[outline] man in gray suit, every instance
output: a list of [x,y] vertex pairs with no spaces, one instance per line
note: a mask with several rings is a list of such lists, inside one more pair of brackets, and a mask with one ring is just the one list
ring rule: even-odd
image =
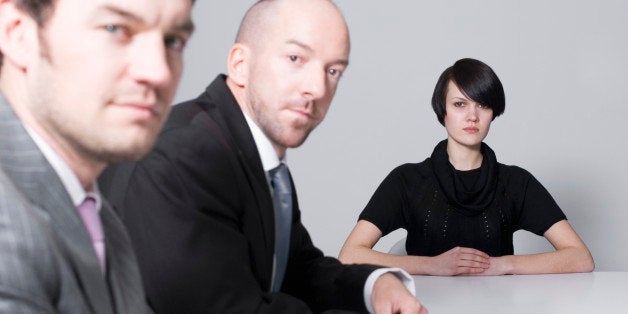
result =
[[170,0],[0,0],[0,51],[2,55],[0,73],[0,313],[141,313],[146,311],[145,296],[136,262],[126,231],[110,207],[100,196],[95,180],[109,162],[139,158],[149,150],[168,113],[182,70],[182,50],[192,31],[190,16],[192,1]]

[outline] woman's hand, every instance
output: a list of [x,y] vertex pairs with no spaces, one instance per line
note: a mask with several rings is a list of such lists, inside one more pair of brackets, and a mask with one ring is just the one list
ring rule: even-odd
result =
[[490,257],[485,253],[475,249],[463,247],[456,247],[448,251],[437,256],[430,258],[430,267],[429,274],[432,275],[448,276],[459,275],[466,275],[481,274],[490,268]]
[[483,272],[475,274],[473,275],[484,276],[493,276],[511,274],[512,265],[511,264],[512,255],[508,256],[494,257],[489,258],[490,267]]

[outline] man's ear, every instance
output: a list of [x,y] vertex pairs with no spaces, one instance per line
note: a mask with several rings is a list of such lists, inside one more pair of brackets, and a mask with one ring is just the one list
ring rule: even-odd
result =
[[27,13],[16,5],[14,0],[0,0],[0,50],[2,53],[2,60],[3,66],[9,63],[22,70],[27,68],[29,58],[35,53],[38,26],[35,20]]
[[235,43],[231,48],[228,55],[227,67],[228,69],[228,76],[232,82],[241,87],[247,86],[248,80],[248,76],[250,57],[251,52],[249,47],[240,43]]

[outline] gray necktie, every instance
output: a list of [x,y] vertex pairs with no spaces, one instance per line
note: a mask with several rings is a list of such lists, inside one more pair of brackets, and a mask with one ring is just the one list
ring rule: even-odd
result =
[[288,169],[282,162],[279,166],[269,171],[273,188],[273,200],[275,228],[275,261],[274,276],[271,289],[274,293],[280,290],[284,275],[286,270],[289,253],[290,236],[292,216],[292,191]]

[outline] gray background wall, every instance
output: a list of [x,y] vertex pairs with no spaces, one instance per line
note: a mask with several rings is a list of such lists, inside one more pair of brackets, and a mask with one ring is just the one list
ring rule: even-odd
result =
[[[313,240],[326,254],[336,256],[364,206],[380,182],[392,168],[402,163],[423,161],[431,152],[434,145],[446,135],[430,108],[430,97],[438,75],[460,57],[473,57],[488,63],[497,73],[505,87],[507,102],[505,114],[494,122],[486,142],[495,150],[499,161],[524,167],[535,175],[554,197],[594,255],[598,270],[628,270],[628,228],[623,227],[628,220],[628,150],[626,146],[628,130],[628,0],[585,1],[480,1],[342,0],[337,2],[347,18],[352,38],[351,64],[342,82],[327,118],[302,147],[289,152],[288,159],[298,190],[304,223],[310,230]],[[176,101],[196,97],[217,74],[226,70],[226,56],[237,30],[240,19],[252,1],[198,1],[193,10],[197,30],[186,51],[186,68]],[[545,239],[526,232],[517,232],[515,244],[517,254],[552,249]],[[385,251],[406,232],[397,231],[379,241],[377,248]]]

